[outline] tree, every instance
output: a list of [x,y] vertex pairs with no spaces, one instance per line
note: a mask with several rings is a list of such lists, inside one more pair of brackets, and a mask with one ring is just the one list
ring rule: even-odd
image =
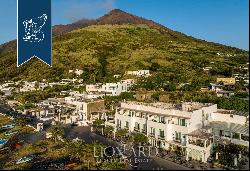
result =
[[176,89],[176,85],[172,83],[167,83],[167,84],[163,86],[164,91],[175,91]]
[[114,130],[115,129],[111,126],[106,126],[104,129],[104,135],[108,135],[112,134],[112,133]]
[[158,70],[159,70],[160,66],[158,63],[153,62],[150,67],[149,69],[154,72]]
[[61,138],[65,137],[64,136],[64,132],[63,128],[59,125],[54,125],[56,126],[52,126],[50,129],[51,134],[52,132],[52,137],[56,143]]
[[70,159],[74,161],[78,161],[79,162],[82,156],[84,156],[85,151],[84,150],[85,146],[84,148],[84,142],[81,140],[77,141],[66,141],[66,148],[70,157]]
[[104,123],[105,121],[100,119],[95,119],[97,120],[93,121],[93,126],[95,126],[98,132],[100,127],[102,129],[102,133],[103,135],[103,131]]
[[141,145],[142,145],[148,142],[148,140],[147,136],[141,133],[134,133],[132,136],[135,143]]
[[117,137],[120,139],[124,138],[128,132],[128,130],[126,129],[119,129],[118,131],[117,129],[116,136]]

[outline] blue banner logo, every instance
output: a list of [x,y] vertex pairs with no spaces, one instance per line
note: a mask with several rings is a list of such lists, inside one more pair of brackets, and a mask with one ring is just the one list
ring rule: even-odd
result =
[[52,67],[52,38],[51,15],[51,0],[17,0],[18,4],[17,5],[17,15],[18,19],[17,28],[17,67],[18,67],[35,57],[39,59],[43,62]]

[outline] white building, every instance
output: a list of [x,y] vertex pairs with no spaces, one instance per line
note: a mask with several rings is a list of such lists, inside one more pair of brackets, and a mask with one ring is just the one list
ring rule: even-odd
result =
[[[216,104],[204,104],[195,102],[191,103],[186,102],[181,104],[155,103],[127,102],[122,102],[119,108],[116,109],[115,120],[115,132],[119,129],[128,129],[129,132],[140,132],[148,136],[150,144],[157,147],[167,149],[176,148],[182,151],[188,160],[189,158],[206,162],[212,151],[214,139],[213,138],[213,125],[209,125],[214,121],[223,121],[219,116]],[[243,135],[248,137],[248,131]],[[241,121],[247,119],[242,117]],[[238,120],[237,122],[244,124]]]
[[211,87],[210,90],[213,91],[217,92],[222,91],[223,91],[223,89],[224,85],[216,84],[210,83]]
[[123,92],[128,92],[130,87],[135,83],[134,79],[125,79],[127,80],[122,80],[119,82],[115,83],[95,84],[86,85],[86,91],[89,95],[92,91],[93,94],[99,94],[96,92],[99,92],[101,94],[98,96],[102,97],[104,95],[118,96]]
[[76,75],[81,76],[79,75],[83,74],[83,70],[77,69],[76,68],[75,73]]
[[38,89],[39,89],[39,83],[37,81],[31,82],[24,81],[23,83],[24,83],[22,87],[20,88],[20,92],[23,92],[34,91]]
[[126,75],[131,75],[142,76],[146,76],[146,77],[151,75],[150,72],[150,70],[137,70],[135,71],[128,71],[127,70]]
[[100,83],[96,83],[98,84],[92,84],[86,85],[86,92],[99,92],[101,88],[102,84]]
[[102,92],[106,95],[119,96],[122,92],[126,92],[128,91],[127,84],[118,82],[116,83],[107,83],[102,85],[101,92]]
[[243,112],[237,112],[232,110],[228,110],[218,109],[217,112],[212,113],[210,122],[207,126],[208,128],[210,127],[212,132],[213,132],[216,141],[225,141],[225,140],[232,143],[243,145],[249,147],[249,113]]
[[69,70],[69,73],[74,73],[79,76],[82,74],[83,74],[83,70],[77,69],[73,70]]
[[94,112],[100,112],[104,110],[105,109],[104,100],[98,99],[77,99],[74,97],[65,97],[65,102],[68,104],[74,105],[75,107],[75,112],[74,110],[75,116],[77,116],[74,120],[74,122],[76,122],[76,120],[79,125],[87,125],[92,122],[91,119],[91,113]]

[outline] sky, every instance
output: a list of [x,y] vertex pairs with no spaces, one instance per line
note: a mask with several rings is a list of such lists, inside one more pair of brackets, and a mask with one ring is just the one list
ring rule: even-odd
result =
[[[129,13],[155,21],[169,28],[197,38],[209,41],[240,48],[240,49],[249,50],[249,0],[52,0],[52,21],[53,25],[58,24],[68,24],[83,18],[94,19],[103,15],[113,9],[118,8]],[[16,0],[0,0],[0,44],[12,40],[16,38]]]

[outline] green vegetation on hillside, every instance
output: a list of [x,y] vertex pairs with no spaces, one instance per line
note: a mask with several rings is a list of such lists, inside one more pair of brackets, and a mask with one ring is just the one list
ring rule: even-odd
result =
[[[49,67],[38,60],[32,60],[19,68],[16,68],[16,52],[14,48],[0,46],[0,81],[7,80],[16,80],[20,79],[31,80],[38,80],[47,79],[50,81],[55,81],[69,76],[68,69],[82,69],[85,71],[82,77],[85,82],[107,82],[113,79],[112,76],[115,74],[123,74],[126,70],[145,69],[151,69],[155,72],[165,74],[166,80],[176,82],[191,82],[196,78],[201,78],[209,80],[215,80],[215,75],[223,75],[227,76],[231,74],[232,69],[248,61],[248,52],[225,46],[198,40],[181,34],[176,32],[179,36],[174,36],[169,33],[162,33],[145,25],[125,25],[105,25],[91,26],[68,33],[61,36],[54,36],[53,41],[53,68]],[[215,68],[208,74],[203,72],[202,67],[211,65]],[[218,52],[226,55],[217,56]],[[15,47],[15,42],[12,42],[13,46]],[[226,53],[232,55],[227,57]]]

